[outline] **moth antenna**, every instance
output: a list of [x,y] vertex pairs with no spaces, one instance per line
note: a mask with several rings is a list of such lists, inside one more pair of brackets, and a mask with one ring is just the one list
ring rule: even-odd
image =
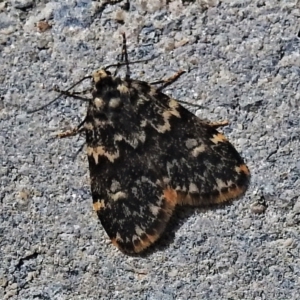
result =
[[126,34],[124,33],[122,33],[123,40],[122,53],[122,59],[123,61],[125,57],[126,71],[126,79],[130,79],[130,73],[129,62],[128,58],[127,45]]
[[[66,94],[66,92],[68,92],[76,86],[82,82],[87,79],[91,78],[93,77],[89,75],[84,77],[77,82],[75,83],[65,91],[64,92],[60,91],[60,94],[55,98],[46,104],[36,109],[27,111],[27,113],[34,113],[36,112],[44,109],[58,100],[61,96],[62,95]],[[82,98],[81,100],[83,100]]]
[[[116,76],[119,69],[122,65],[126,65],[126,74],[125,78],[128,79],[130,79],[130,73],[128,56],[126,42],[126,37],[125,33],[122,33],[123,42],[122,44],[121,57],[121,61],[124,61],[124,57],[125,58],[125,62],[122,63],[122,62],[119,63],[114,65],[110,65],[109,67],[116,66],[116,69],[114,73],[114,77]],[[107,69],[108,67],[104,68]]]

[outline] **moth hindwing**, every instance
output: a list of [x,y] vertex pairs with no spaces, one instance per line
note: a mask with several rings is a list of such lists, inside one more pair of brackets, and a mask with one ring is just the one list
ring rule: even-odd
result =
[[139,253],[157,240],[163,232],[174,210],[177,205],[189,205],[202,206],[221,203],[238,197],[246,191],[250,176],[249,170],[236,150],[216,128],[201,120],[183,107],[176,101],[148,83],[128,78],[123,79],[113,76],[103,68],[93,73],[94,88],[84,124],[91,181],[91,186],[94,209],[113,244],[126,253]]

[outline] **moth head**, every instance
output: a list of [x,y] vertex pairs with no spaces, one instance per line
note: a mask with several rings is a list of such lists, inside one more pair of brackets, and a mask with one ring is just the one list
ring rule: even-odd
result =
[[107,77],[110,77],[111,75],[111,73],[110,72],[103,69],[100,69],[95,71],[92,73],[92,77],[95,84],[96,83],[102,80]]
[[109,71],[105,69],[100,69],[92,72],[92,78],[94,82],[94,87],[92,92],[93,98],[91,101],[92,106],[94,110],[100,112],[105,113],[107,118],[111,113],[118,111],[122,108],[123,104],[120,88],[123,86],[119,84],[119,78],[113,77]]

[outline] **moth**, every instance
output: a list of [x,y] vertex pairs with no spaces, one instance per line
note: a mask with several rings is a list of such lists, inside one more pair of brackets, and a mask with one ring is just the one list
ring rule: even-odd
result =
[[[127,75],[123,79],[111,74],[108,68],[97,70],[90,76],[93,82],[92,99],[88,100],[88,105],[86,117],[77,128],[70,132],[62,133],[61,137],[71,136],[81,132],[85,132],[93,202],[93,207],[113,244],[123,252],[129,254],[142,252],[160,238],[176,207],[181,205],[204,206],[223,203],[239,197],[244,194],[249,184],[250,172],[240,155],[224,135],[216,130],[225,123],[210,123],[203,121],[182,106],[179,102],[162,92],[163,88],[175,80],[182,72],[177,73],[171,80],[163,81],[161,87],[142,81],[130,78],[125,35],[123,35],[123,49],[122,53],[127,69]],[[80,97],[65,91],[65,95]]]

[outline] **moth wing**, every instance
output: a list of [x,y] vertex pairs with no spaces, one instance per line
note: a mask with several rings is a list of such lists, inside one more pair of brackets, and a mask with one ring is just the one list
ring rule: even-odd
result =
[[223,135],[182,107],[176,101],[144,82],[133,80],[124,80],[110,76],[103,71],[97,72],[93,100],[89,106],[85,124],[93,201],[95,209],[104,228],[114,244],[125,253],[139,253],[157,240],[163,232],[176,204],[204,205],[223,202],[235,198],[244,193],[249,181],[249,172],[241,157]]
[[[147,120],[147,127],[148,136],[153,138],[150,143],[153,147],[148,147],[147,154],[148,159],[155,163],[163,176],[163,182],[169,184],[169,186],[177,192],[177,204],[185,204],[199,206],[205,206],[213,204],[217,204],[231,200],[243,195],[249,185],[250,177],[250,173],[246,165],[240,155],[231,143],[227,140],[225,136],[207,123],[201,120],[182,106],[175,100],[164,94],[151,86],[150,90],[144,92],[144,95],[148,100],[144,109],[140,108],[139,111],[140,116]],[[147,88],[144,82],[135,81],[133,85],[137,90],[142,90]],[[151,119],[146,116],[152,115]]]
[[87,146],[93,202],[93,206],[105,230],[113,243],[124,253],[139,253],[156,241],[163,232],[176,204],[176,192],[167,185],[162,184],[162,176],[155,163],[148,159],[147,147],[149,142],[145,129],[140,125],[143,121],[136,108],[143,103],[138,104],[145,96],[141,91],[130,87],[126,81],[109,76],[104,72],[99,74],[99,79],[96,83],[94,98],[88,109],[85,125],[87,140]]
[[[129,169],[117,165],[112,167],[113,179],[107,178],[101,178],[101,185],[98,176],[93,176],[91,170],[93,206],[104,228],[114,245],[118,247],[123,253],[139,253],[156,241],[164,231],[176,204],[176,192],[170,188],[158,186],[155,171],[151,170],[151,166],[146,166],[144,162],[137,160],[135,162],[131,161],[131,168]],[[109,173],[106,168],[106,175]],[[146,167],[150,168],[147,172]]]

